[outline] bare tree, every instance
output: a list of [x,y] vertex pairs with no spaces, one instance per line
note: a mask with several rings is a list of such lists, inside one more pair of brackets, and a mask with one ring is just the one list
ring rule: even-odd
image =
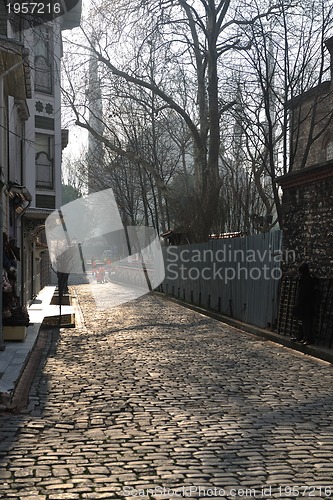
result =
[[[252,167],[255,182],[266,211],[266,222],[269,214],[273,214],[272,225],[278,222],[282,228],[283,223],[280,195],[277,184],[277,176],[283,175],[296,168],[304,168],[311,156],[311,147],[327,130],[332,122],[333,112],[330,106],[326,105],[330,99],[328,93],[323,92],[323,80],[326,76],[324,42],[329,35],[332,22],[332,6],[323,1],[311,1],[286,9],[282,2],[280,15],[271,14],[267,19],[257,18],[256,22],[246,29],[249,37],[252,41],[251,49],[244,54],[242,65],[239,69],[239,78],[243,79],[244,85],[240,86],[239,99],[243,104],[233,110],[239,116],[246,139],[246,155]],[[308,96],[309,92],[313,92],[313,98],[309,101],[302,96]],[[290,149],[289,136],[290,132],[294,140]],[[271,224],[264,224],[262,229],[267,230]],[[290,109],[297,105],[296,112]]]
[[[98,16],[98,23],[88,27],[83,27],[87,50],[98,60],[104,82],[112,82],[113,92],[118,85],[118,91],[137,101],[153,96],[153,113],[157,115],[167,110],[176,115],[185,123],[191,135],[195,183],[192,216],[188,229],[196,240],[206,239],[215,222],[221,186],[219,167],[220,143],[220,122],[222,114],[235,103],[224,98],[219,81],[219,66],[230,51],[248,49],[250,45],[240,28],[254,24],[258,20],[280,10],[280,5],[263,5],[263,11],[253,13],[246,2],[240,0],[233,6],[230,0],[193,2],[188,0],[158,0],[137,1],[130,3],[118,0],[118,2],[103,4],[103,19]],[[68,92],[68,96],[77,118],[77,123],[99,139],[112,151],[132,161],[138,161],[151,174],[160,190],[165,187],[156,163],[156,158],[152,161],[125,147],[123,142],[114,139],[116,135],[115,125],[101,136],[90,125],[86,114],[87,102],[78,103],[76,92]],[[141,89],[140,98],[134,89]],[[94,9],[98,13],[98,3]],[[113,136],[112,141],[108,132]]]

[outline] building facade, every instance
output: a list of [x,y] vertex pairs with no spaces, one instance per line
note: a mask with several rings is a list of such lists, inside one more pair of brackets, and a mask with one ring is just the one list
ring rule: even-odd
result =
[[2,243],[1,253],[9,251],[13,258],[16,276],[15,293],[18,301],[23,307],[34,297],[47,282],[50,272],[47,257],[47,248],[45,244],[44,223],[47,216],[55,209],[61,206],[61,170],[62,150],[67,145],[68,135],[67,131],[61,129],[61,78],[62,32],[67,29],[71,29],[79,25],[81,12],[81,1],[74,1],[71,10],[51,20],[44,21],[33,17],[15,16],[8,12],[8,0],[0,0],[0,123],[1,211],[2,215],[0,224],[5,237]]
[[313,318],[312,329],[315,344],[331,348],[333,344],[333,37],[325,42],[330,56],[331,78],[289,102],[291,136],[290,141],[291,159],[293,170],[279,179],[283,192],[282,208],[284,221],[283,228],[283,240],[284,254],[290,256],[294,254],[294,258],[284,263],[284,277],[281,284],[280,302],[277,331],[283,335],[294,337],[299,336],[299,320],[295,308],[299,284],[297,269],[302,262],[308,262],[312,274],[318,277],[316,290],[313,295],[315,313]]
[[278,180],[283,190],[284,249],[295,253],[296,261],[287,263],[285,271],[291,271],[304,261],[309,262],[312,270],[318,277],[327,278],[333,278],[333,75],[333,37],[325,43],[331,58],[331,79],[322,83],[288,103],[290,112],[291,134],[290,147],[293,170]]

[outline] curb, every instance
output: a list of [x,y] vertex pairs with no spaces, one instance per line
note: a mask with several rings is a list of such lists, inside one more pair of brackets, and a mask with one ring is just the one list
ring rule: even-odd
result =
[[[14,382],[13,390],[12,388],[7,392],[0,392],[0,412],[11,412],[20,411],[24,406],[19,403],[16,403],[17,400],[16,391],[21,390],[21,397],[27,400],[25,396],[24,392],[21,388],[23,387],[23,380],[27,375],[29,378],[32,368],[32,363],[35,363],[36,356],[40,349],[40,342],[42,342],[41,335],[41,326],[40,326],[35,340],[22,365],[19,373],[17,378]],[[31,381],[27,380],[26,384],[28,384],[28,388],[24,389],[28,391],[28,396],[33,378],[36,368],[33,374],[32,373]],[[36,367],[37,369],[38,362]]]
[[30,353],[23,369],[15,386],[11,399],[10,404],[7,408],[7,411],[15,412],[19,412],[28,406],[30,390],[36,372],[40,362],[47,343],[47,331],[40,329],[39,333],[34,346]]
[[241,330],[266,340],[274,342],[296,351],[309,355],[327,362],[333,364],[333,349],[328,349],[318,346],[308,346],[296,343],[290,340],[290,337],[286,337],[274,332],[248,324],[224,315],[215,311],[206,309],[183,301],[163,293],[154,291],[153,293],[160,297],[199,313],[224,323],[239,330]]
[[[25,409],[29,403],[29,396],[32,383],[47,346],[49,336],[48,333],[55,331],[59,331],[63,328],[75,328],[75,307],[73,314],[68,314],[61,317],[70,316],[70,322],[62,324],[58,322],[58,316],[43,317],[43,321],[40,325],[39,330],[34,343],[23,364],[18,377],[14,384],[14,388],[10,392],[0,393],[0,412],[7,412],[18,413]],[[49,325],[47,320],[51,318],[51,325]],[[53,321],[55,317],[57,321]],[[55,294],[52,295],[52,300]]]

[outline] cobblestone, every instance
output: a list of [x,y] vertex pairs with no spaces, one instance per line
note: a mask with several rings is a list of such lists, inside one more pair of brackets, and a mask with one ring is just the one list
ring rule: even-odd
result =
[[[237,330],[153,294],[108,311],[97,310],[88,285],[73,287],[81,306],[84,322],[73,329],[50,332],[46,351],[33,383],[29,405],[20,415],[0,415],[0,497],[45,500],[60,499],[139,498],[177,498],[190,490],[192,498],[212,498],[211,492],[215,489],[214,498],[244,498],[241,488],[255,490],[255,498],[296,498],[287,494],[289,487],[310,487],[303,496],[309,496],[311,486],[316,493],[315,498],[323,498],[318,487],[330,486],[333,468],[333,424],[332,368],[329,364]],[[160,494],[164,487],[168,494]]]

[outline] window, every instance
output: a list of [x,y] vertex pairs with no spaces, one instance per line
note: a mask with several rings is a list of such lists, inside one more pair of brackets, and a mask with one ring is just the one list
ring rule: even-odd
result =
[[44,134],[36,134],[35,138],[36,150],[36,187],[40,188],[49,189],[53,189],[53,169],[53,160],[54,140],[53,136],[51,136]]
[[35,72],[35,91],[48,94],[52,94],[53,90],[52,82],[53,68],[51,49],[51,43],[52,39],[49,27],[44,25],[45,26],[35,27],[35,43],[34,50],[35,56],[34,60]]
[[42,208],[55,209],[55,196],[49,195],[45,195],[37,194],[36,197],[36,207],[38,208]]
[[326,160],[332,160],[333,158],[333,140],[330,140],[327,145],[326,148]]

